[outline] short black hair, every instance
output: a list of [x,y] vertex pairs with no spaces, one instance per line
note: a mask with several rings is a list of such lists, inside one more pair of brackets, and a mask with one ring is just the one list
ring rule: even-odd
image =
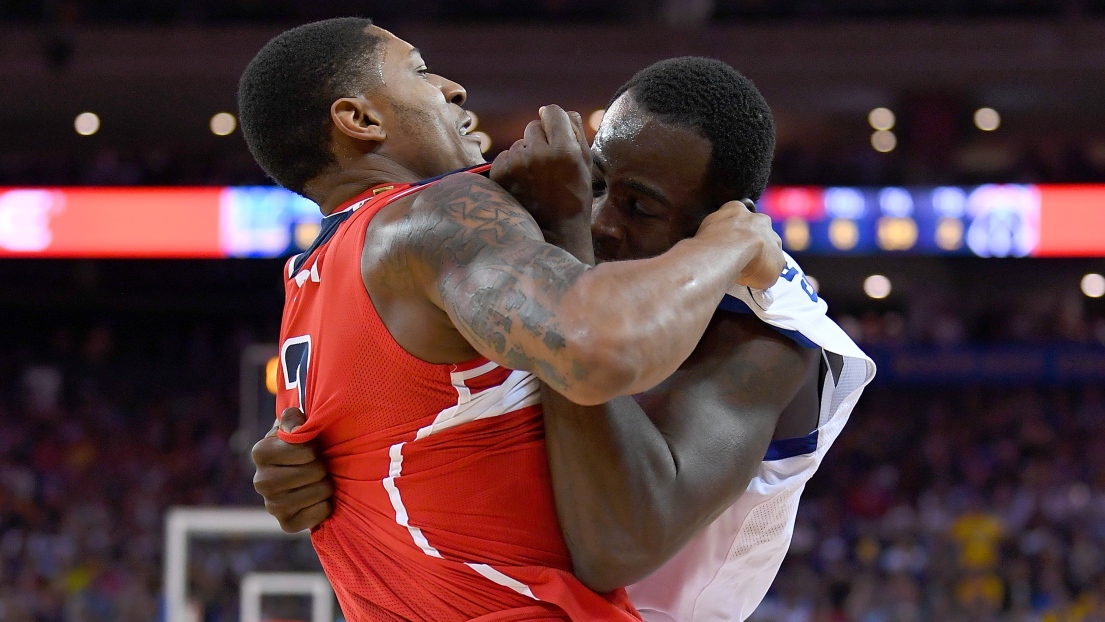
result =
[[369,63],[379,63],[379,49],[384,39],[367,30],[373,21],[366,18],[337,18],[305,24],[287,31],[270,40],[251,61],[240,78],[238,93],[239,115],[243,134],[250,151],[263,170],[278,184],[303,195],[306,183],[335,162],[329,146],[330,109],[335,100],[364,93],[372,84],[373,72],[367,70]]
[[679,57],[658,62],[640,71],[616,92],[610,103],[628,91],[640,106],[666,123],[698,132],[711,142],[712,151],[706,179],[707,189],[722,202],[744,198],[759,199],[766,187],[775,145],[775,128],[772,114],[767,102],[749,79],[724,62],[714,59],[698,57]]

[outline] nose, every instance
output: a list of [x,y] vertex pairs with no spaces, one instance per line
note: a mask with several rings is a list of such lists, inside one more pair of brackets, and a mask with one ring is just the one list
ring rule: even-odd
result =
[[466,102],[467,94],[463,86],[457,83],[440,76],[437,76],[440,81],[439,87],[447,102],[461,106]]
[[596,244],[600,242],[614,242],[619,241],[623,238],[621,227],[617,224],[616,211],[603,196],[595,199],[592,205],[592,219],[591,228],[592,236]]

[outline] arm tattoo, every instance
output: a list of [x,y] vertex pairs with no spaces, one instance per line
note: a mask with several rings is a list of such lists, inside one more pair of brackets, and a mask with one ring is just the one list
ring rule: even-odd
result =
[[[567,343],[555,313],[564,294],[589,267],[565,251],[543,242],[539,228],[530,215],[496,184],[475,175],[460,175],[437,183],[421,192],[405,218],[404,244],[393,256],[395,261],[420,263],[436,276],[437,295],[461,334],[477,348],[493,350],[511,368],[539,372],[553,385],[563,389],[570,382],[554,359]],[[568,361],[564,369],[581,369],[577,361]],[[410,266],[394,266],[394,270],[408,270]]]

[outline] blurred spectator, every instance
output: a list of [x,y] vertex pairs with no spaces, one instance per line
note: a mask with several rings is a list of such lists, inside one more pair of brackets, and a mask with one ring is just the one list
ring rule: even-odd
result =
[[[1077,434],[1081,413],[1100,413],[1100,386],[1078,388],[962,389],[939,391],[872,386],[860,403],[846,431],[806,493],[795,530],[795,540],[779,578],[753,620],[777,622],[799,620],[911,621],[1105,621],[1105,472],[1095,454],[1103,446],[1100,438]],[[855,502],[856,498],[893,498],[896,504]],[[802,576],[800,588],[791,581]]]

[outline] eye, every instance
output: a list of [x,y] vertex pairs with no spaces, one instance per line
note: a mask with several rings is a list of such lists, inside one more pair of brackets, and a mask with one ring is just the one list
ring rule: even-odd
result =
[[643,209],[640,204],[636,199],[629,199],[626,205],[631,216],[639,218],[653,218],[657,216]]
[[424,77],[429,73],[429,71],[427,67],[423,66],[424,67],[420,67],[417,71],[418,74]]
[[600,178],[595,177],[592,181],[592,191],[593,197],[597,197],[596,198],[605,194],[607,187],[605,181]]

